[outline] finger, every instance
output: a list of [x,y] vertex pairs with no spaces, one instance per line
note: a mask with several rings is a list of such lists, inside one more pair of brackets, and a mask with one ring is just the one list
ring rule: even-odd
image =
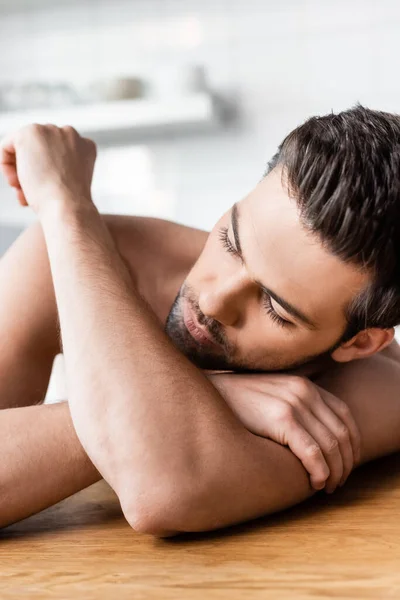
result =
[[7,136],[1,140],[0,145],[0,166],[12,167],[16,165],[16,153],[14,144],[12,136]]
[[327,410],[328,406],[324,406],[320,412],[317,407],[313,407],[312,411],[318,421],[322,422],[337,441],[339,445],[339,451],[341,456],[343,472],[339,481],[335,481],[332,474],[328,479],[326,483],[326,490],[329,491],[344,484],[352,470],[354,466],[354,457],[352,445],[348,429],[346,425],[331,409]]
[[95,160],[97,157],[97,146],[95,142],[92,139],[88,138],[83,138],[91,153]]
[[62,130],[68,133],[74,134],[75,135],[79,137],[81,137],[77,130],[72,126],[70,125],[65,125],[61,127]]
[[349,407],[346,403],[333,394],[316,385],[316,386],[320,393],[324,402],[326,402],[339,418],[344,422],[348,429],[352,446],[354,459],[356,464],[360,462],[361,458],[361,436],[359,428]]
[[21,205],[22,206],[28,206],[28,203],[22,189],[17,189],[16,192],[18,200],[18,201]]
[[15,150],[14,135],[8,135],[1,140],[0,145],[0,164],[15,164],[15,156],[16,152]]
[[16,188],[20,188],[20,183],[18,177],[16,165],[15,135],[9,135],[1,140],[0,145],[0,168],[9,186]]
[[[331,405],[331,400],[325,397],[319,401],[313,402],[309,408],[318,421],[324,424],[338,442],[339,448],[343,463],[343,473],[341,478],[337,485],[341,485],[346,481],[354,466],[354,455],[352,442],[347,424],[336,414]],[[326,483],[326,489],[329,490],[334,483],[333,479],[330,477]]]
[[300,423],[294,417],[290,422],[286,424],[288,434],[287,437],[287,444],[292,451],[299,459],[310,476],[311,485],[317,490],[322,489],[330,473],[329,468],[321,449],[316,441]]
[[320,447],[330,472],[324,487],[329,494],[338,486],[342,478],[344,468],[340,445],[337,439],[325,425],[309,411],[302,411],[297,417],[299,421]]
[[355,419],[348,405],[333,394],[322,389],[323,398],[324,400],[344,423],[347,427],[350,437],[355,463],[359,463],[361,459],[361,434]]
[[15,164],[8,164],[2,163],[0,166],[3,174],[9,186],[15,188],[21,188]]

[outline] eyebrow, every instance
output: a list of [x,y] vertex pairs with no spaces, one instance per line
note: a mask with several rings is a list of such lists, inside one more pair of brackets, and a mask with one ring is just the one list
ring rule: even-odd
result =
[[[272,298],[288,313],[305,324],[309,329],[317,329],[317,325],[302,311],[284,299],[275,292],[258,281],[255,283],[267,294]],[[238,252],[244,263],[245,261],[240,243],[239,228],[239,211],[236,203],[232,206],[231,217],[232,228],[236,246]]]

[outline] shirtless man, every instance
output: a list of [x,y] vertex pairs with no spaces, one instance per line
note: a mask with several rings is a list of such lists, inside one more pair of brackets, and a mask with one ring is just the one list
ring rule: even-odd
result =
[[[288,136],[270,165],[270,172],[249,195],[223,215],[210,234],[162,220],[98,214],[90,193],[96,146],[69,127],[30,125],[4,139],[0,149],[2,171],[21,202],[35,211],[39,222],[25,231],[0,261],[0,405],[1,473],[0,525],[4,526],[50,505],[104,477],[116,492],[126,519],[135,530],[161,535],[217,528],[266,514],[300,502],[322,488],[329,492],[344,483],[354,466],[400,449],[400,349],[393,339],[394,327],[400,320],[400,298],[396,286],[398,254],[395,223],[399,221],[400,123],[397,117],[361,108],[309,121]],[[42,405],[55,355],[62,351],[65,358],[68,400],[55,405]]]

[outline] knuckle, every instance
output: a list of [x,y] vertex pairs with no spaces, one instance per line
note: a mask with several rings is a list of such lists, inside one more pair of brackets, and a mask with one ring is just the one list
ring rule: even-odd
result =
[[319,457],[321,454],[321,450],[318,444],[309,444],[305,449],[305,455],[309,458],[313,459]]
[[36,123],[31,123],[22,127],[15,132],[14,138],[15,142],[19,145],[24,145],[32,140],[37,138],[42,135],[43,129],[43,125]]
[[340,400],[339,399],[338,408],[339,414],[344,418],[350,417],[351,413],[349,406],[344,402]]
[[289,388],[292,393],[299,398],[303,398],[307,397],[312,389],[312,384],[307,378],[299,376],[292,376],[291,383]]
[[36,123],[31,123],[33,124],[26,125],[21,131],[22,133],[33,134],[38,134],[42,132],[44,127],[42,124]]
[[76,130],[75,129],[75,128],[70,125],[67,125],[62,127],[63,132],[72,137],[78,135]]
[[281,403],[280,405],[275,408],[275,419],[277,422],[281,422],[286,423],[292,421],[294,418],[294,410],[292,406],[286,403]]
[[302,398],[298,395],[294,394],[290,394],[287,399],[288,406],[289,406],[293,409],[291,410],[295,410],[299,411],[304,410],[304,402]]
[[349,431],[347,427],[344,425],[341,427],[340,427],[337,433],[337,436],[339,440],[345,442],[349,441],[350,437]]
[[89,139],[89,146],[91,150],[91,151],[96,158],[97,155],[97,146],[95,142],[93,140]]
[[339,445],[339,443],[337,439],[332,437],[328,437],[326,445],[326,452],[329,454],[333,454],[337,452]]
[[44,125],[42,125],[42,130],[41,128],[42,133],[50,132],[54,133],[60,129],[54,124],[52,123],[47,123]]

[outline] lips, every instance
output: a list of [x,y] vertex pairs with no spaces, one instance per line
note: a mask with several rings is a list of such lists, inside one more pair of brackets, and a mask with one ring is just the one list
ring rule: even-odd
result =
[[207,330],[202,327],[198,322],[196,317],[186,302],[184,306],[183,313],[184,322],[187,329],[194,340],[203,345],[212,346],[219,346],[213,339]]

